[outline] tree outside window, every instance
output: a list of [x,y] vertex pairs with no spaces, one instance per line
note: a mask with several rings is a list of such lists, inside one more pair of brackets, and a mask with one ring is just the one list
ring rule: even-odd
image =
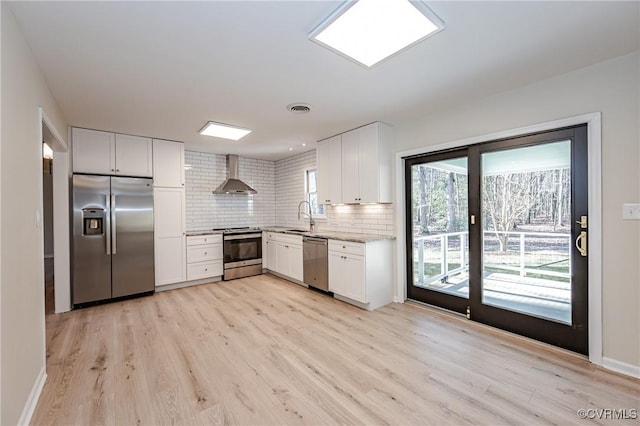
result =
[[305,173],[305,187],[306,199],[309,203],[311,207],[311,212],[314,217],[324,217],[325,213],[325,206],[318,203],[317,184],[317,169],[307,169]]

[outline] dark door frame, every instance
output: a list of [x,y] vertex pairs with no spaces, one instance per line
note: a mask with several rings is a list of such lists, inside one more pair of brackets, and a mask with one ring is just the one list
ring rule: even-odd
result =
[[[589,272],[589,342],[589,360],[594,364],[603,365],[602,342],[602,217],[601,209],[602,203],[602,179],[601,160],[602,152],[601,129],[601,113],[596,112],[510,129],[493,133],[397,152],[395,156],[395,177],[396,195],[395,206],[396,228],[396,301],[401,302],[407,301],[406,284],[406,246],[405,223],[406,217],[404,185],[404,158],[463,147],[488,141],[513,137],[583,124],[587,124],[588,153],[589,159],[588,170],[589,192],[588,196],[589,232],[589,250],[590,260],[588,268]],[[428,140],[428,133],[423,137]]]

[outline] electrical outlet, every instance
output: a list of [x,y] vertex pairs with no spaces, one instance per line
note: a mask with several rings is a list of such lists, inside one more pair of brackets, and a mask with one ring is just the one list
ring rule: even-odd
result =
[[640,204],[638,203],[626,203],[624,204],[623,205],[623,219],[626,220],[640,220]]

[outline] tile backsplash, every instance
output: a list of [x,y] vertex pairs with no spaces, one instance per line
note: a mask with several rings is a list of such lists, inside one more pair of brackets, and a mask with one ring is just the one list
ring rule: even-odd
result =
[[308,221],[297,221],[298,204],[305,199],[305,170],[316,166],[316,149],[277,161],[275,161],[276,208],[276,226],[283,226],[297,228],[304,227]]
[[274,162],[239,157],[239,178],[256,190],[257,194],[249,196],[245,195],[230,195],[212,194],[213,190],[219,186],[227,177],[226,155],[189,151],[185,151],[185,164],[189,166],[185,172],[186,192],[186,231],[193,231],[217,228],[251,226],[272,226],[275,222],[275,203]]
[[320,230],[340,232],[347,232],[390,236],[394,235],[393,208],[393,204],[376,204],[374,205],[352,205],[328,206],[327,213],[327,220],[318,224]]
[[[299,202],[305,199],[304,181],[306,169],[316,167],[316,150],[307,152],[283,159],[275,162],[276,208],[276,226],[307,228],[309,219],[297,221],[297,207]],[[381,235],[394,235],[393,208],[392,204],[377,204],[375,205],[355,205],[325,206],[326,218],[316,220],[317,229],[321,231],[363,233]]]
[[[277,161],[257,160],[243,157],[239,158],[239,178],[259,192],[253,196],[215,195],[211,193],[227,176],[225,155],[189,151],[185,151],[185,163],[191,167],[185,171],[186,185],[186,222],[187,232],[215,228],[250,226],[278,226],[304,228],[308,226],[308,220],[297,221],[297,206],[305,197],[304,182],[306,169],[316,167],[316,151],[312,150]],[[325,206],[326,218],[316,220],[317,230],[331,232],[344,232],[389,235],[394,235],[393,207],[390,203],[376,205],[355,205]]]

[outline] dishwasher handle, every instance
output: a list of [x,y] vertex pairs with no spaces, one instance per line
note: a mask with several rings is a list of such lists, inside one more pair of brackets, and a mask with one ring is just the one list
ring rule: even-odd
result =
[[303,242],[317,243],[320,244],[326,245],[328,244],[328,240],[326,238],[312,237],[307,236],[303,237]]

